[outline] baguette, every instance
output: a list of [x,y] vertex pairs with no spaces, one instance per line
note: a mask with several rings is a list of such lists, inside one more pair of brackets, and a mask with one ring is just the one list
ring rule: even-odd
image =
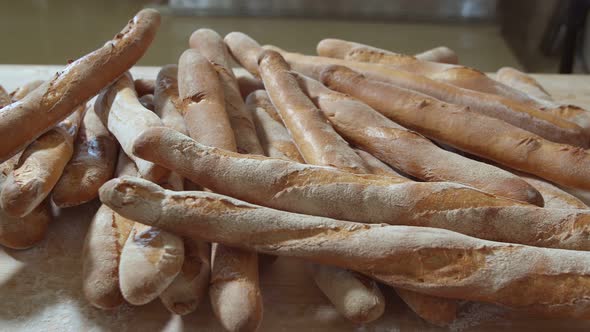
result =
[[262,81],[249,75],[241,75],[236,78],[241,95],[244,100],[253,92],[257,90],[264,89],[264,85]]
[[251,93],[246,100],[246,104],[251,113],[260,142],[264,150],[266,156],[274,158],[280,158],[288,160],[293,160],[301,163],[305,163],[299,152],[296,145],[292,141],[290,136],[279,117],[265,90],[258,90]]
[[563,209],[590,209],[583,201],[550,183],[532,175],[520,172],[515,173],[540,192],[543,197],[544,203],[544,207],[548,208]]
[[543,111],[559,116],[572,122],[587,130],[590,130],[590,113],[583,108],[573,105],[566,105],[554,102],[551,97],[535,79],[515,69],[507,67],[505,67],[498,70],[496,77],[499,81],[518,90],[519,90],[536,100],[544,103]]
[[[383,314],[385,306],[385,300],[377,285],[374,281],[348,271],[337,268],[320,265],[315,265],[308,268],[316,284],[327,297],[341,315],[350,320],[356,323],[366,323],[377,319]],[[247,104],[252,103],[258,109],[263,109],[259,112],[267,116],[270,121],[275,121],[267,114],[277,112],[272,105],[266,92],[259,90],[258,97],[256,93],[252,94],[252,98],[248,98]],[[275,126],[272,131],[265,131],[265,127],[259,128],[257,125],[257,131],[265,136],[266,140],[272,142],[288,142],[296,148],[290,139],[286,128],[275,122]],[[279,154],[281,157],[290,160],[286,155]]]
[[154,111],[155,106],[154,105],[154,95],[152,94],[146,94],[138,98],[138,100],[144,108],[145,108],[151,111]]
[[544,248],[487,241],[444,230],[422,227],[359,224],[320,217],[291,213],[250,204],[233,198],[206,192],[172,192],[143,179],[125,177],[111,180],[101,188],[100,197],[102,202],[124,216],[189,237],[218,242],[264,253],[303,258],[317,263],[352,269],[376,279],[388,285],[440,297],[495,303],[512,308],[539,312],[545,315],[589,319],[590,315],[590,254],[586,252]]
[[42,80],[34,80],[29,82],[28,82],[18,88],[10,94],[11,97],[13,102],[23,99],[23,98],[42,84],[45,82]]
[[[209,286],[210,270],[210,248],[209,244],[191,239],[183,238],[185,256],[181,270],[170,284],[160,295],[160,299],[166,308],[173,313],[180,315],[185,315],[195,310],[206,294]],[[182,115],[176,105],[180,105],[177,78],[177,65],[168,65],[161,68],[157,76],[155,92],[155,112],[166,126],[186,135],[188,132]],[[184,183],[171,183],[170,186],[183,189]],[[184,180],[176,173],[171,173],[171,179]]]
[[[122,296],[128,302],[134,305],[142,305],[150,302],[159,296],[172,282],[180,271],[184,260],[184,244],[182,238],[157,228],[134,222],[131,227],[120,250],[118,270],[119,282]],[[123,173],[127,176],[131,175],[135,176],[139,174],[136,164],[123,153],[119,160],[119,174]],[[182,186],[182,181],[175,184]],[[177,187],[173,189],[182,189],[182,187]]]
[[590,155],[583,149],[548,141],[538,136],[498,120],[483,116],[472,111],[466,107],[445,103],[422,94],[382,82],[371,80],[347,68],[334,66],[328,69],[322,74],[322,82],[328,87],[359,99],[394,121],[410,129],[415,130],[430,138],[467,152],[496,162],[505,166],[533,174],[563,186],[577,188],[586,190],[590,189]]
[[4,88],[4,87],[0,85],[0,109],[12,103],[12,100],[10,96]]
[[257,156],[242,155],[204,146],[181,134],[165,128],[152,128],[143,133],[135,143],[134,150],[137,155],[179,172],[183,176],[216,192],[261,205],[287,211],[360,222],[397,224],[443,228],[489,240],[568,249],[583,250],[590,248],[590,241],[585,234],[588,230],[589,211],[578,210],[546,209],[491,195],[459,184],[440,182],[411,182],[383,176],[353,174],[326,167],[305,165],[284,160]]
[[458,64],[459,60],[457,54],[451,49],[445,46],[440,46],[414,55],[416,58],[423,61],[428,61],[444,63],[451,64]]
[[[231,151],[237,150],[234,132],[230,130],[231,126],[225,107],[224,91],[215,70],[208,60],[195,50],[189,49],[181,55],[178,68],[178,86],[180,97],[183,102],[181,110],[184,116],[187,128],[191,137],[208,146],[214,146]],[[206,123],[211,125],[202,125]]]
[[223,39],[215,31],[208,29],[199,29],[192,34],[189,42],[191,47],[197,50],[213,64],[218,74],[222,86],[225,99],[225,109],[230,120],[231,126],[235,134],[237,149],[238,152],[246,154],[254,154],[263,155],[264,153],[257,136],[251,115],[246,109],[245,105],[240,93],[237,81],[231,68],[230,62],[231,58]]
[[152,9],[143,9],[130,21],[124,29],[102,47],[69,64],[64,70],[56,74],[54,78],[44,83],[20,101],[0,110],[0,137],[11,137],[11,139],[0,142],[0,162],[8,159],[73,112],[77,106],[85,102],[98,93],[101,89],[114,80],[134,65],[147,49],[154,37],[160,22],[160,17],[158,12]]
[[498,70],[496,74],[496,79],[500,82],[523,92],[532,97],[550,102],[554,102],[549,94],[535,79],[528,75],[514,68],[508,67],[503,67]]
[[[259,283],[258,266],[258,255],[254,252],[232,248],[214,243],[212,246],[211,275],[209,294],[213,311],[221,324],[227,331],[253,331],[257,330],[262,320],[263,312],[263,306]],[[225,111],[229,119],[229,127],[226,123],[220,124],[213,122],[203,122],[200,126],[219,125],[216,131],[216,135],[224,135],[233,132],[235,136],[236,147],[233,151],[248,154],[262,154],[263,150],[259,143],[250,113],[246,110],[244,102],[240,95],[236,80],[229,63],[229,56],[225,45],[219,35],[211,29],[199,29],[191,35],[189,43],[192,48],[199,51],[214,66],[222,86],[225,103]],[[211,145],[220,148],[221,146]]]
[[361,62],[382,64],[391,66],[394,68],[418,74],[423,75],[433,80],[444,82],[463,88],[480,92],[499,95],[508,98],[531,104],[531,106],[539,108],[543,106],[531,99],[530,97],[518,90],[492,79],[483,73],[473,68],[463,66],[446,64],[420,60],[414,57],[396,53],[362,44],[336,39],[324,39],[318,43],[317,50],[319,55],[329,57]]
[[369,153],[361,149],[355,148],[354,150],[365,163],[369,171],[368,174],[372,174],[384,176],[390,176],[402,179],[406,178],[386,164]]
[[175,65],[167,65],[162,67],[157,77],[154,98],[154,111],[160,118],[164,126],[173,129],[186,135],[188,135],[188,130],[184,119],[180,109],[179,110],[180,103],[177,76],[178,67]]
[[97,197],[100,186],[113,177],[116,165],[118,145],[115,139],[102,123],[95,112],[93,106],[86,110],[75,142],[73,156],[65,167],[61,177],[53,189],[52,200],[57,206],[63,208],[82,204],[92,200]]
[[504,97],[461,88],[446,83],[433,80],[421,75],[397,69],[387,65],[374,64],[322,57],[301,55],[296,53],[282,52],[281,54],[290,65],[293,70],[319,80],[319,76],[322,70],[331,65],[345,66],[360,72],[369,78],[381,81],[428,95],[446,102],[468,106],[475,112],[491,117],[499,119],[555,142],[569,144],[584,147],[588,147],[590,143],[590,133],[579,126],[558,116],[540,110],[525,103]]
[[114,136],[120,144],[123,151],[135,162],[142,177],[153,181],[158,182],[165,178],[169,172],[165,169],[150,162],[138,158],[132,154],[131,148],[135,137],[141,133],[145,128],[162,126],[163,124],[159,117],[149,110],[142,106],[138,99],[133,86],[133,81],[130,74],[126,73],[110,86],[106,88],[102,91],[94,105],[96,114],[99,116],[103,123]]
[[[46,233],[48,225],[52,219],[51,207],[46,199],[40,204],[29,214],[21,218],[16,218],[6,215],[0,208],[0,245],[13,249],[26,249],[32,247],[43,239]],[[6,179],[18,161],[20,154],[17,154],[5,162],[0,164],[0,189],[2,188]]]
[[7,178],[0,194],[0,203],[5,214],[15,217],[23,217],[32,212],[49,194],[60,178],[66,165],[72,156],[74,149],[74,139],[77,134],[82,114],[86,106],[85,103],[77,107],[75,111],[62,121],[52,130],[44,134],[26,148],[21,156],[17,165]]
[[363,103],[344,94],[329,89],[320,83],[301,75],[297,75],[299,82],[303,89],[318,106],[341,135],[350,142],[366,150],[390,165],[403,172],[424,181],[432,182],[439,181],[446,181],[460,183],[497,195],[537,205],[543,206],[543,198],[537,190],[517,176],[499,168],[467,158],[440,148],[426,138],[395,123]]
[[267,50],[261,54],[259,61],[259,72],[269,96],[298,149],[305,161],[310,164],[325,166],[332,166],[355,173],[367,173],[368,171],[361,158],[350,148],[345,140],[338,135],[321,112],[301,90],[296,79],[290,71],[288,65],[279,53]]
[[142,97],[149,94],[153,95],[155,93],[156,83],[153,79],[135,79],[134,82],[134,88],[137,93],[138,97]]

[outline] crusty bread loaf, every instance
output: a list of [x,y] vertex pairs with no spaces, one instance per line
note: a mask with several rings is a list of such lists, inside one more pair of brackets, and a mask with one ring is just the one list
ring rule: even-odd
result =
[[119,281],[119,263],[121,250],[128,237],[134,222],[121,216],[103,204],[95,214],[91,222],[85,238],[82,256],[83,267],[82,279],[84,296],[93,306],[103,309],[114,309],[125,302],[120,290]]
[[[43,239],[46,233],[47,227],[52,218],[50,203],[46,200],[37,206],[31,213],[24,217],[20,218],[11,217],[6,214],[0,208],[0,245],[15,249],[26,249],[33,246]],[[0,189],[2,188],[7,177],[12,172],[20,157],[20,153],[0,164]]]
[[590,318],[590,254],[586,252],[544,248],[487,241],[444,230],[425,227],[419,227],[359,224],[321,217],[298,214],[256,206],[230,197],[204,192],[170,192],[146,180],[126,177],[109,181],[101,188],[100,197],[102,202],[124,216],[189,237],[214,241],[264,253],[298,257],[316,262],[355,270],[390,285],[435,296],[496,303],[513,308],[537,311],[552,316]]
[[458,309],[459,305],[457,300],[452,300],[436,296],[432,296],[397,287],[394,289],[401,299],[415,312],[426,321],[437,326],[446,326],[452,323],[457,317]]
[[330,88],[356,97],[394,121],[410,129],[415,130],[426,136],[472,154],[495,161],[505,166],[533,174],[561,185],[588,190],[590,186],[590,156],[588,152],[580,148],[548,141],[538,136],[498,120],[482,116],[462,106],[445,103],[425,95],[389,84],[369,79],[358,73],[344,67],[331,67],[322,74],[322,82]]
[[141,105],[133,86],[133,81],[130,73],[125,73],[115,82],[101,92],[94,105],[96,113],[108,129],[116,138],[120,144],[123,151],[135,162],[142,177],[157,182],[165,178],[169,172],[163,168],[141,159],[133,155],[131,149],[135,137],[141,133],[145,128],[162,126],[163,124],[159,117],[152,112]]
[[258,72],[258,59],[260,52],[260,45],[254,40],[246,34],[239,32],[231,32],[224,37],[224,41],[229,51],[235,60],[246,70],[256,77],[259,77]]
[[543,199],[540,193],[533,187],[518,177],[504,170],[442,149],[424,137],[397,124],[358,100],[344,94],[329,89],[319,82],[301,75],[296,75],[303,89],[314,101],[341,135],[353,144],[362,148],[399,170],[424,181],[445,181],[461,183],[493,194],[543,206]]
[[74,151],[72,157],[64,169],[61,177],[53,189],[52,200],[59,207],[69,207],[85,203],[97,197],[100,186],[113,177],[116,165],[118,144],[114,138],[100,120],[94,110],[93,106],[86,110],[74,144]]
[[375,157],[371,154],[361,149],[355,148],[354,150],[365,163],[369,172],[368,174],[372,174],[386,176],[391,176],[403,179],[405,177],[393,169],[388,165],[384,163]]
[[246,104],[249,110],[252,114],[253,119],[260,142],[265,152],[265,155],[274,158],[279,158],[296,161],[303,163],[304,161],[299,152],[296,145],[292,142],[291,137],[273,106],[265,90],[258,90],[251,93],[246,100]]
[[446,83],[433,80],[421,75],[397,69],[387,65],[376,64],[313,56],[308,56],[294,53],[282,52],[281,54],[290,65],[293,70],[318,80],[322,70],[331,65],[345,66],[361,72],[369,78],[385,82],[422,93],[446,102],[468,106],[475,112],[499,119],[555,142],[563,143],[586,147],[590,144],[590,132],[586,131],[577,125],[558,116],[540,110],[525,103],[504,97],[461,88]]
[[161,301],[168,310],[178,315],[185,315],[194,311],[207,295],[210,277],[210,245],[202,241],[189,238],[183,238],[185,256],[182,268],[180,272],[172,282],[160,295]]
[[[351,321],[358,323],[367,323],[380,317],[383,313],[385,305],[384,298],[375,282],[367,278],[342,269],[320,265],[310,266],[310,272],[316,284],[328,298],[340,314]],[[247,104],[255,106],[260,111],[262,116],[266,115],[267,120],[274,123],[272,130],[266,130],[257,126],[257,131],[263,135],[266,141],[273,143],[282,142],[284,146],[290,143],[297,152],[296,144],[292,142],[287,129],[273,119],[269,114],[278,115],[265,91],[260,90],[247,100]],[[320,149],[313,149],[307,152],[309,157],[314,157],[308,154],[323,153]],[[342,152],[347,153],[353,151],[346,146],[344,150],[332,150],[336,153]],[[298,94],[302,91],[277,91],[284,94],[291,93]],[[279,157],[289,160],[294,160],[279,152]],[[308,118],[307,124],[313,125],[313,120]],[[307,138],[299,136],[299,143]],[[300,124],[305,132],[304,124]]]
[[253,92],[257,90],[264,89],[264,85],[261,80],[253,77],[251,75],[245,74],[246,75],[241,75],[236,78],[241,95],[244,100]]
[[8,93],[4,88],[4,87],[0,85],[0,109],[12,103],[12,99]]
[[287,64],[278,52],[270,51],[264,51],[259,60],[259,72],[271,100],[303,158],[309,164],[325,166],[332,166],[356,173],[364,173],[368,172],[361,158],[351,149],[346,141],[338,135],[321,112],[301,90],[296,79],[291,72]]
[[152,94],[146,94],[142,96],[138,98],[138,99],[142,106],[151,111],[154,111],[155,106],[154,105],[154,95]]
[[58,73],[50,80],[44,83],[20,101],[5,108],[0,113],[0,137],[11,137],[11,139],[0,141],[0,162],[9,158],[71,114],[77,106],[85,102],[100,91],[104,87],[133,66],[146,50],[153,39],[160,22],[160,17],[158,11],[151,9],[143,9],[132,19],[122,31],[100,48],[71,63],[62,71]]
[[137,93],[138,97],[142,97],[142,96],[150,94],[152,95],[155,93],[155,89],[156,83],[153,79],[135,79],[134,82],[134,86],[135,90]]
[[[217,73],[208,60],[195,50],[189,49],[182,54],[179,61],[178,86],[180,97],[182,101],[182,111],[190,136],[205,145],[214,146],[232,151],[236,150],[236,142],[225,107],[224,91]],[[210,123],[206,126],[202,123]]]
[[199,29],[191,35],[189,43],[192,48],[196,49],[213,64],[218,74],[223,88],[223,92],[225,99],[225,109],[230,120],[231,127],[235,134],[236,143],[238,152],[248,154],[257,154],[262,155],[264,152],[258,140],[251,115],[246,109],[244,102],[241,96],[236,78],[231,68],[229,52],[222,38],[215,31],[208,29]]
[[453,64],[458,64],[459,60],[456,52],[449,48],[445,46],[439,46],[414,55],[419,60]]
[[544,202],[544,207],[548,208],[565,209],[589,209],[588,205],[587,205],[579,199],[554,185],[544,180],[529,174],[519,172],[518,175],[525,181],[535,188],[542,194]]
[[19,87],[10,94],[13,101],[17,101],[22,99],[23,98],[32,91],[34,90],[42,84],[45,82],[42,80],[34,80],[26,83]]
[[77,109],[54,128],[40,137],[25,149],[17,164],[6,180],[0,194],[0,203],[5,213],[14,217],[22,217],[28,215],[47,197],[60,178],[65,167],[72,156],[74,149],[74,139],[77,134],[82,114],[86,106],[85,103],[75,108]]
[[188,135],[188,130],[180,108],[181,103],[179,98],[179,94],[177,77],[178,67],[175,65],[167,65],[162,67],[158,74],[156,82],[157,82],[154,94],[154,111],[160,118],[163,124],[167,127],[178,131],[184,134]]

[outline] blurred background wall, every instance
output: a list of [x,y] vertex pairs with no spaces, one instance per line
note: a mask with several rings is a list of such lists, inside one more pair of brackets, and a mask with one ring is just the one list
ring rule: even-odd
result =
[[[535,72],[555,72],[559,69],[561,52],[559,28],[564,22],[555,16],[569,1],[547,0],[421,0],[251,0],[247,1],[229,0],[107,0],[103,1],[27,0],[15,1],[1,0],[0,25],[4,47],[0,53],[0,63],[21,64],[60,64],[89,52],[114,35],[135,12],[144,7],[157,7],[164,15],[161,29],[153,46],[141,61],[140,65],[161,65],[176,61],[179,55],[187,46],[187,39],[191,32],[202,27],[210,27],[223,35],[231,31],[242,31],[252,36],[262,44],[274,44],[288,50],[314,54],[317,42],[323,38],[331,37],[357,41],[402,53],[412,54],[440,45],[448,46],[458,53],[462,64],[473,66],[485,71],[493,71],[502,66],[512,66]],[[552,40],[544,40],[552,22],[557,28]],[[547,47],[543,52],[541,44],[545,41]],[[584,70],[584,65],[576,70]]]

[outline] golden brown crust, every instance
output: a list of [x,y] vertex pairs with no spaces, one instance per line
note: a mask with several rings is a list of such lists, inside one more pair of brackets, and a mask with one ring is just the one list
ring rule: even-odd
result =
[[23,98],[32,91],[39,87],[40,85],[44,83],[44,81],[42,80],[35,80],[26,83],[18,88],[10,94],[12,98],[13,102],[16,101],[20,100]]
[[308,56],[294,53],[282,52],[281,54],[291,66],[293,70],[319,80],[320,72],[330,65],[344,66],[360,72],[371,79],[381,81],[428,95],[446,102],[468,106],[475,112],[491,117],[499,119],[555,142],[564,143],[583,147],[587,147],[590,143],[590,132],[573,123],[553,114],[542,111],[525,103],[504,97],[461,88],[442,82],[430,79],[425,76],[402,70],[386,65],[359,62],[315,56]]
[[301,90],[295,77],[290,71],[289,67],[279,53],[267,50],[261,54],[259,61],[259,70],[266,89],[270,98],[303,158],[307,163],[316,165],[337,167],[355,173],[367,173],[367,169],[362,160],[349,146],[347,142],[338,135],[321,112]]
[[175,65],[166,65],[161,68],[156,80],[156,86],[154,96],[154,111],[160,118],[165,126],[178,131],[186,135],[188,135],[186,124],[180,109],[181,103],[179,98],[179,94],[177,77],[178,67]]
[[73,112],[75,107],[85,102],[100,91],[104,87],[133,66],[146,50],[154,37],[160,21],[159,13],[152,9],[144,9],[139,12],[127,25],[124,29],[102,47],[93,52],[86,55],[70,64],[62,71],[56,74],[54,78],[46,82],[29,94],[19,102],[11,104],[0,112],[0,136],[13,138],[9,140],[3,140],[0,144],[0,161],[6,160]]
[[155,90],[156,82],[152,79],[135,79],[134,82],[134,87],[137,93],[138,97],[141,97],[145,95],[151,94],[155,94]]
[[535,79],[528,75],[514,68],[508,67],[503,67],[498,70],[496,74],[496,79],[501,82],[505,84],[521,91],[533,97],[548,101],[553,101],[549,94]]
[[223,90],[225,101],[225,109],[229,118],[235,137],[238,152],[246,154],[256,154],[261,155],[265,153],[259,143],[251,115],[246,109],[245,105],[240,93],[237,81],[230,65],[230,57],[229,52],[222,38],[215,31],[208,29],[200,29],[191,34],[191,47],[196,49],[213,64],[218,74]]
[[513,308],[540,312],[552,316],[590,318],[590,254],[580,251],[562,250],[487,241],[444,230],[425,227],[417,227],[361,224],[314,216],[297,214],[257,206],[230,197],[204,192],[180,192],[166,191],[150,182],[135,178],[123,178],[110,181],[101,188],[100,199],[120,214],[166,230],[194,238],[201,238],[264,253],[298,257],[322,264],[328,264],[357,271],[390,285],[434,296],[496,303]]
[[354,150],[365,163],[368,169],[368,174],[372,174],[384,176],[390,176],[401,179],[407,179],[389,166],[371,154],[361,149],[355,148]]
[[182,54],[179,61],[178,84],[179,94],[182,101],[181,108],[190,136],[205,145],[213,146],[232,151],[236,151],[236,141],[225,106],[224,92],[216,71],[209,61],[196,50],[190,48]]
[[395,291],[400,297],[419,317],[436,326],[446,326],[453,322],[457,317],[458,309],[459,305],[458,301],[434,296],[431,296],[400,288],[396,288]]
[[25,149],[13,171],[9,175],[0,194],[0,203],[5,213],[14,217],[23,217],[32,212],[49,194],[60,178],[66,165],[72,156],[74,149],[74,139],[77,134],[81,118],[86,105],[77,106],[75,111],[62,121],[53,129],[45,133]]
[[352,174],[331,168],[299,164],[283,160],[257,156],[246,156],[204,146],[174,131],[163,128],[153,128],[145,132],[137,140],[134,151],[137,155],[179,172],[183,176],[216,192],[273,208],[294,212],[360,222],[387,223],[443,228],[489,240],[581,250],[590,247],[590,241],[586,235],[590,226],[588,211],[574,210],[545,209],[492,195],[458,184],[443,182],[408,182],[384,176]]
[[72,157],[66,166],[61,177],[53,189],[52,200],[59,207],[68,207],[82,204],[97,197],[100,186],[113,177],[117,158],[118,143],[102,123],[94,111],[94,107],[90,107],[86,111],[74,144],[74,151]]
[[333,67],[321,74],[323,83],[333,89],[356,97],[401,125],[459,149],[497,162],[503,165],[536,175],[561,185],[590,190],[590,155],[583,149],[567,145],[555,143],[501,121],[480,115],[465,107],[442,102],[422,94],[389,84],[368,79],[354,71],[341,67]]

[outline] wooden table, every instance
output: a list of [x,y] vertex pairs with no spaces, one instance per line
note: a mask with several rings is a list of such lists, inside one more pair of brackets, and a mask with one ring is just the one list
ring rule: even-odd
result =
[[[90,221],[99,204],[92,202],[79,207],[55,211],[57,216],[50,229],[46,239],[37,247],[22,251],[0,248],[0,331],[99,331],[103,330],[122,331],[221,331],[206,300],[195,313],[182,317],[170,314],[158,300],[140,307],[126,305],[114,311],[105,311],[93,308],[84,299],[81,288],[81,254],[83,239]],[[295,259],[279,258],[274,265],[261,269],[261,285],[264,298],[264,319],[260,331],[433,331],[446,330],[433,327],[420,320],[406,307],[389,287],[382,287],[387,299],[386,313],[378,321],[362,326],[354,325],[339,316],[305,273],[302,262]],[[493,305],[476,303],[463,303],[459,318],[448,329],[454,331],[517,331],[530,330],[539,331],[575,329],[590,330],[590,321],[549,320],[507,310]],[[590,108],[590,76],[534,75],[556,99]],[[0,83],[9,91],[30,80],[46,79],[59,70],[60,66],[22,66],[0,65]],[[139,67],[131,70],[136,78],[155,78],[158,69],[154,67]]]

